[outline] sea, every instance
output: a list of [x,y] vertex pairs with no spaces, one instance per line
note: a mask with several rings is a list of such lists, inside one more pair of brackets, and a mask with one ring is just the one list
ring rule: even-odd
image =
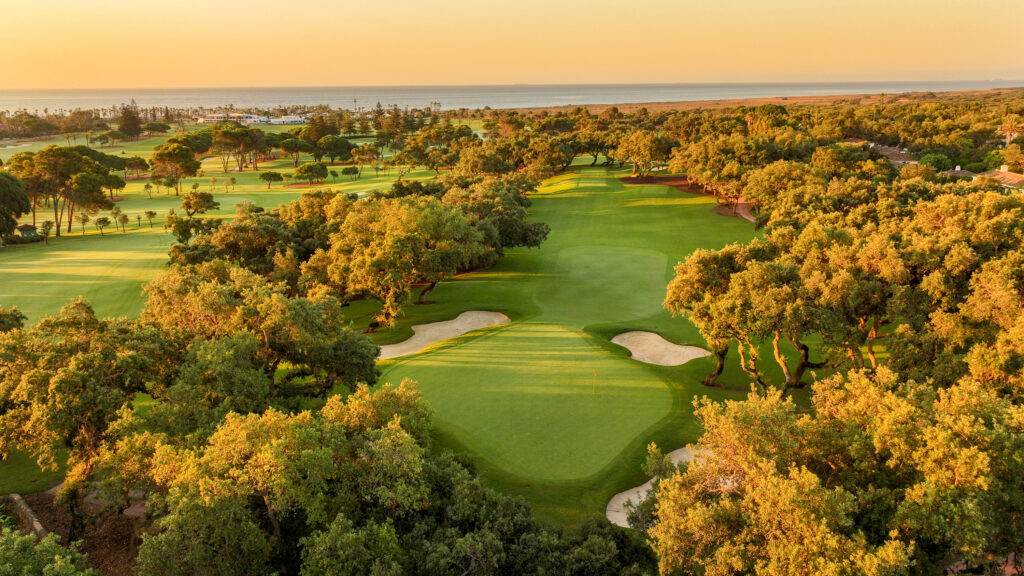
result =
[[286,109],[291,106],[329,105],[333,108],[366,109],[378,105],[416,108],[437,107],[441,109],[516,108],[629,103],[641,103],[802,96],[992,89],[1024,86],[1024,81],[987,80],[980,81],[834,82],[772,83],[583,84],[545,85],[524,84],[468,86],[289,87],[124,89],[0,90],[0,110],[12,112],[22,110],[38,113],[110,108],[134,102],[141,107],[201,108],[235,107],[267,110]]

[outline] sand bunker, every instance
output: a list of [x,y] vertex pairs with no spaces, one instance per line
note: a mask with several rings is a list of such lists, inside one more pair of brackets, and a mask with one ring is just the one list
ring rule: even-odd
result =
[[693,359],[710,355],[710,352],[700,347],[675,344],[666,340],[656,333],[641,331],[631,331],[619,334],[612,338],[611,342],[629,349],[633,359],[647,363],[665,366],[676,366],[681,365]]
[[[612,497],[606,508],[606,517],[612,523],[624,527],[629,527],[626,506],[627,502],[631,502],[635,505],[639,503],[647,496],[653,485],[653,479],[637,487],[619,493]],[[693,461],[699,451],[689,447],[683,447],[668,454],[674,464]]]
[[380,359],[390,359],[417,353],[436,343],[460,336],[470,331],[493,326],[508,324],[510,321],[508,317],[498,312],[480,311],[468,311],[451,320],[412,326],[414,334],[411,338],[399,343],[381,346]]

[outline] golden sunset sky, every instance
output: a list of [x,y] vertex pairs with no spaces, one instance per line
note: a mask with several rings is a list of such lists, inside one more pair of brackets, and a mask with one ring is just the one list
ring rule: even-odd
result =
[[552,83],[715,82],[1024,79],[1024,61],[1018,39],[1024,18],[1023,0],[541,0],[117,0],[0,0],[4,33],[0,43],[0,89],[208,87],[223,86],[351,86]]

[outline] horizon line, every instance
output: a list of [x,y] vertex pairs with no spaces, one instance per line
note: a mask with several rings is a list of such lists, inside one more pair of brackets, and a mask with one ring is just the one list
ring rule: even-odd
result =
[[575,82],[553,83],[517,82],[485,84],[408,84],[324,85],[198,86],[128,87],[121,86],[97,88],[60,87],[56,88],[0,88],[0,93],[77,91],[86,92],[139,90],[144,91],[167,90],[262,90],[285,89],[384,89],[407,88],[488,88],[511,87],[621,86],[750,86],[755,85],[770,86],[821,85],[903,85],[924,84],[1019,83],[1014,85],[1000,86],[1000,88],[1017,88],[1024,87],[1024,78],[1018,79],[992,78],[988,79],[962,80],[933,79],[929,80],[801,80],[779,81],[707,81],[685,82]]

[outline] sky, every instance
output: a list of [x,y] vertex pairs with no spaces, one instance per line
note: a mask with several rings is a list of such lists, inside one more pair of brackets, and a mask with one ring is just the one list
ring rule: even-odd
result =
[[1024,16],[1024,0],[358,0],[0,0],[0,20],[4,21],[0,50],[0,89],[59,89],[276,86],[342,86],[706,82],[902,81],[911,80],[1024,80],[1024,62],[1017,39]]

